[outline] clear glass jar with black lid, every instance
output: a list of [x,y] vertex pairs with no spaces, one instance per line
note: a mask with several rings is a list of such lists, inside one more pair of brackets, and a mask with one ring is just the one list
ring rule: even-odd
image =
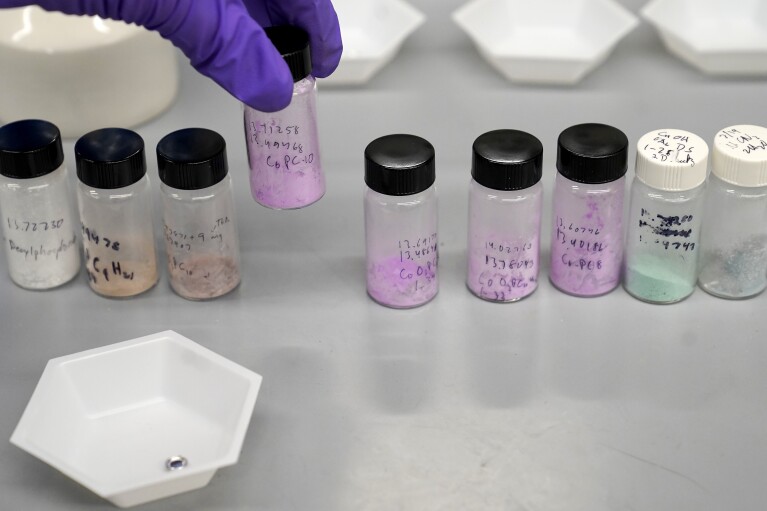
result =
[[88,133],[79,139],[74,147],[79,181],[77,190],[86,268],[91,289],[104,297],[130,297],[151,289],[158,281],[153,218],[153,205],[149,179],[146,173],[146,163],[143,140],[135,131],[119,128],[105,128]]
[[554,286],[565,293],[586,297],[603,295],[615,289],[620,284],[623,253],[623,215],[629,140],[622,131],[611,126],[595,123],[588,123],[570,127],[561,133],[558,140],[557,171],[553,195],[553,225],[552,230],[550,279]]
[[325,177],[321,166],[317,114],[317,83],[312,73],[311,53],[308,33],[299,27],[285,25],[265,28],[265,33],[285,61],[292,75],[294,84],[291,102],[286,108],[276,112],[264,112],[244,105],[244,127],[250,170],[251,195],[259,204],[274,209],[296,209],[306,207],[320,200],[325,195]]
[[80,266],[80,254],[77,242],[77,223],[73,208],[59,129],[51,123],[43,120],[23,120],[8,124],[0,128],[0,211],[7,263],[11,280],[20,287],[38,290],[54,288],[72,280],[78,273]]
[[540,264],[539,257],[541,217],[543,190],[541,181],[543,146],[535,136],[517,130],[497,130],[480,135],[473,144],[472,179],[470,183],[467,264],[467,286],[473,294],[488,301],[501,302],[513,302],[528,296],[537,289]]
[[158,144],[156,149],[163,204],[163,226],[170,286],[178,295],[191,300],[212,299],[229,293],[240,284],[239,242],[231,183],[228,168],[225,140],[216,132],[201,128],[188,128],[168,134]]
[[438,291],[437,197],[435,187],[435,152],[433,146],[423,138],[412,135],[396,134],[382,137],[370,142],[365,151],[365,180],[367,187],[364,197],[367,281],[367,292],[377,303],[394,308],[410,308],[422,305],[434,298]]

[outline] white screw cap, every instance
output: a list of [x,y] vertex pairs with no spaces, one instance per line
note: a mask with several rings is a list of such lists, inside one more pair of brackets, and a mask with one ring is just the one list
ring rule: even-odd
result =
[[637,156],[635,173],[637,178],[649,187],[664,191],[684,191],[694,189],[706,180],[709,149],[705,141],[700,137],[687,131],[675,129],[662,129],[650,132],[641,137],[637,144]]
[[750,125],[737,125],[723,129],[715,136],[712,160],[712,172],[723,181],[739,186],[748,187],[758,187],[767,186],[767,128]]

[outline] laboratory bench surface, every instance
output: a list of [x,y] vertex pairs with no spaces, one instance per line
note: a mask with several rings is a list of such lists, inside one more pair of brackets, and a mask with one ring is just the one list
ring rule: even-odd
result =
[[[765,124],[765,81],[705,77],[669,55],[645,23],[618,46],[609,60],[574,88],[510,85],[486,64],[465,40],[429,49],[416,38],[369,84],[356,88],[320,88],[320,126],[327,195],[304,211],[271,211],[251,200],[240,104],[181,60],[180,97],[169,111],[137,129],[147,143],[150,174],[160,206],[154,146],[168,132],[193,125],[214,129],[226,137],[242,247],[242,285],[230,295],[208,302],[189,302],[171,293],[165,271],[155,289],[133,299],[109,300],[91,293],[83,275],[61,288],[45,292],[24,291],[11,283],[4,269],[0,275],[0,438],[9,438],[48,359],[170,329],[264,376],[263,385],[238,464],[220,470],[206,488],[146,505],[139,509],[346,510],[677,511],[763,510],[767,498],[767,294],[745,301],[719,300],[699,290],[682,303],[661,307],[634,300],[621,287],[603,297],[582,300],[556,291],[546,278],[549,264],[544,263],[538,291],[516,304],[494,304],[477,299],[464,287],[469,168],[473,138],[490,129],[517,128],[536,134],[544,143],[544,189],[543,262],[548,258],[557,133],[580,122],[604,122],[623,129],[632,143],[649,130],[667,127],[687,129],[711,142],[717,130],[738,123]],[[440,292],[431,303],[413,310],[390,310],[370,301],[365,292],[362,196],[364,146],[378,136],[400,132],[419,134],[435,144],[439,201]],[[48,510],[112,509],[111,505],[8,442],[0,440],[0,510]],[[65,143],[68,166],[73,169],[72,140]],[[159,255],[164,266],[157,214]]]

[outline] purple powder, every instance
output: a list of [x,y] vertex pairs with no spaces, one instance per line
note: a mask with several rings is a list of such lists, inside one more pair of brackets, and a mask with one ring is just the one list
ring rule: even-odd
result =
[[406,260],[402,261],[399,256],[375,260],[369,263],[367,273],[367,290],[369,294],[375,301],[387,306],[395,308],[408,308],[421,305],[431,300],[438,292],[437,265],[437,252],[425,260],[413,261]]
[[467,287],[475,295],[485,300],[501,302],[514,302],[534,292],[537,286],[540,265],[539,256],[542,197],[543,190],[540,182],[522,190],[491,190],[473,180],[470,184],[469,205]]
[[470,242],[470,247],[467,283],[470,290],[479,297],[491,301],[508,302],[518,300],[532,293],[537,287],[539,265],[537,232],[535,237],[529,240],[516,243],[512,242],[499,242],[496,237],[478,246]]
[[554,195],[554,225],[552,231],[551,265],[550,274],[552,283],[564,292],[580,296],[598,296],[613,290],[619,283],[620,279],[623,251],[622,217],[623,213],[623,194],[625,177],[611,183],[596,185],[578,184],[579,193],[573,193],[567,184],[558,182]]
[[244,123],[250,170],[251,191],[254,199],[264,206],[275,209],[293,209],[305,207],[319,200],[325,194],[325,180],[320,161],[316,107],[316,83],[313,77],[307,77],[295,84],[292,102],[288,107],[278,112],[266,113],[245,106]]

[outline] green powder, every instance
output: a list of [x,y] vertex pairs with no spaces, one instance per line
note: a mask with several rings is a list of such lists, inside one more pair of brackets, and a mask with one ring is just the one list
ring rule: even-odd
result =
[[624,287],[632,295],[641,300],[654,303],[671,303],[679,301],[687,297],[693,292],[695,285],[695,278],[692,274],[687,280],[684,273],[690,273],[690,268],[685,265],[668,266],[668,261],[650,259],[646,261],[638,261],[626,269]]

